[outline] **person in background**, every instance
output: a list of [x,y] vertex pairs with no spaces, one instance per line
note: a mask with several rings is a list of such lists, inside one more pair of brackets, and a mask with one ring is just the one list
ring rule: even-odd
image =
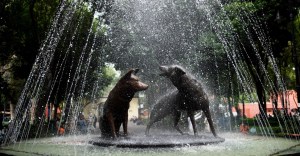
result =
[[96,128],[97,118],[95,114],[93,116],[93,124],[94,128]]
[[249,126],[243,123],[240,125],[240,132],[242,132],[244,134],[248,134],[249,128]]
[[65,131],[64,126],[62,123],[58,131],[59,136],[60,136],[64,135]]
[[77,122],[77,127],[79,131],[83,134],[86,134],[87,132],[87,124],[83,114],[81,114],[80,113],[79,118]]

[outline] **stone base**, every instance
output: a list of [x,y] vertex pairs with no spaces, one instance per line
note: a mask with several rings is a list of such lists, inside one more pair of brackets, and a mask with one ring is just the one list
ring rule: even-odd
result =
[[89,143],[95,145],[104,147],[111,146],[119,147],[124,148],[156,148],[173,147],[180,146],[178,147],[187,146],[197,146],[201,145],[214,144],[222,142],[226,141],[225,140],[224,138],[209,136],[203,135],[196,136],[190,135],[157,135],[155,136],[139,136],[121,137],[114,140],[111,139],[97,138],[92,139]]

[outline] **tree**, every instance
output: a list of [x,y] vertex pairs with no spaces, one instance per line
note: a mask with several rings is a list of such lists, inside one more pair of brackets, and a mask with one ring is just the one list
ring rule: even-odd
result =
[[[10,101],[14,104],[16,104],[19,97],[22,89],[24,85],[25,80],[28,76],[33,64],[35,57],[37,54],[40,42],[39,41],[39,35],[40,37],[44,36],[44,31],[46,31],[51,20],[53,14],[56,10],[56,7],[59,1],[53,1],[45,3],[45,1],[41,1],[37,2],[33,0],[31,1],[8,1],[4,0],[6,1],[1,1],[1,22],[0,37],[1,47],[2,51],[0,55],[0,61],[2,69],[1,73],[1,77],[4,77],[5,81],[8,85],[7,90],[8,93],[6,97]],[[39,24],[35,18],[41,18],[41,13],[44,19],[45,20],[39,20]],[[43,5],[48,8],[39,9],[37,8]]]
[[[96,1],[84,1],[80,2],[66,1],[38,1],[33,0],[29,1],[4,1],[2,8],[5,7],[3,17],[4,21],[2,25],[0,41],[4,44],[5,55],[1,55],[1,66],[9,67],[10,78],[3,81],[10,82],[20,79],[19,91],[15,88],[9,88],[18,94],[11,96],[16,104],[15,119],[12,125],[24,125],[25,133],[30,130],[29,124],[30,116],[29,108],[35,107],[36,111],[36,124],[44,125],[44,113],[46,104],[54,103],[55,111],[63,100],[66,104],[65,114],[68,115],[70,108],[74,108],[70,104],[73,99],[77,104],[75,114],[79,113],[78,108],[83,107],[80,102],[94,99],[100,96],[101,90],[100,85],[107,85],[111,82],[112,77],[106,74],[105,65],[102,59],[105,55],[103,54],[107,47],[107,39],[106,35],[108,30],[105,17],[111,4],[110,0],[99,3]],[[10,129],[10,138],[18,137],[22,129]],[[17,21],[17,17],[24,17]],[[1,69],[1,76],[4,76]],[[40,133],[33,133],[37,136]],[[30,102],[32,98],[34,103]],[[22,120],[26,117],[26,121]]]

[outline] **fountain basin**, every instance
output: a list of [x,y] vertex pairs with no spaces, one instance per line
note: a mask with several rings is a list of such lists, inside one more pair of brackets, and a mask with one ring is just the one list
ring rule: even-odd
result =
[[[256,136],[246,135],[239,133],[219,133],[219,136],[224,137],[226,141],[215,144],[209,144],[202,146],[185,146],[170,148],[169,147],[165,148],[119,148],[115,146],[110,146],[106,147],[94,145],[90,142],[98,139],[99,135],[88,135],[68,136],[34,139],[19,142],[6,146],[0,147],[0,154],[15,155],[64,155],[86,155],[91,156],[108,155],[131,156],[151,156],[155,155],[157,156],[174,155],[194,156],[198,155],[209,156],[221,156],[243,155],[247,156],[260,155],[296,155],[300,153],[300,145],[298,140],[283,138],[270,138],[262,136]],[[148,140],[153,136],[147,137],[143,137]],[[168,135],[166,134],[162,134],[157,136]],[[209,136],[214,137],[210,134],[206,134]],[[176,134],[172,134],[173,137]]]

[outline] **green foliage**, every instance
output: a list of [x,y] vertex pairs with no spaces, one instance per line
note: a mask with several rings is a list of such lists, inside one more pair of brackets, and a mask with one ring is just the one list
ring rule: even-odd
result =
[[239,100],[240,102],[245,101],[243,102],[248,103],[257,102],[252,100],[254,99],[257,99],[257,94],[255,93],[249,93],[251,94],[247,93],[240,93],[239,98]]
[[[214,60],[216,61],[221,60],[223,59],[225,54],[223,50],[222,44],[219,41],[216,36],[217,35],[212,32],[206,32],[200,36],[198,40],[199,44],[200,46],[201,44],[201,50],[202,54],[203,55],[199,54],[198,55],[201,55],[201,61],[210,61]],[[215,56],[217,59],[219,60],[215,60]],[[196,55],[197,55],[197,53],[195,54]]]
[[116,83],[117,80],[116,79],[117,74],[115,69],[114,67],[110,65],[107,65],[102,68],[99,76],[101,77],[100,80],[99,86],[101,86],[99,92],[99,96],[104,96],[104,93],[106,92],[107,86],[108,88],[110,84]]
[[[239,35],[239,41],[244,47],[244,60],[246,65],[248,65],[248,70],[251,71],[250,75],[255,81],[256,79],[255,86],[258,94],[257,97],[261,101],[268,99],[268,95],[270,90],[281,90],[280,86],[277,82],[278,75],[274,71],[274,66],[277,66],[284,83],[288,89],[295,89],[295,72],[293,69],[293,62],[292,49],[293,47],[291,43],[293,38],[292,36],[298,36],[292,30],[291,21],[295,21],[298,8],[296,6],[294,2],[288,2],[281,0],[274,0],[268,1],[264,0],[246,1],[240,1],[234,0],[225,4],[224,7],[226,14],[229,18],[234,27],[235,32]],[[258,84],[264,84],[266,79],[261,70],[262,67],[256,64],[252,64],[252,62],[247,61],[247,59],[254,60],[258,56],[262,57],[263,66],[268,69],[268,76],[273,81],[270,89],[266,86],[260,85]],[[275,57],[274,62],[268,60],[269,55],[268,53]],[[248,39],[252,39],[250,45]],[[259,78],[261,82],[256,82]],[[270,44],[261,44],[265,42]],[[260,92],[265,89],[264,93]],[[296,44],[300,43],[296,40]],[[266,39],[262,36],[268,37]]]
[[[216,12],[216,19],[208,19],[207,13],[201,9],[196,1],[191,0],[183,1],[179,0],[163,2],[163,6],[151,8],[145,12],[144,5],[136,1],[126,0],[120,5],[114,6],[114,10],[110,14],[108,20],[103,19],[102,15],[94,19],[94,13],[98,8],[90,7],[90,3],[96,3],[96,1],[90,2],[84,1],[83,6],[79,7],[64,31],[60,41],[57,46],[48,75],[50,75],[46,82],[52,82],[58,77],[60,81],[53,87],[54,93],[50,95],[52,99],[58,99],[58,103],[66,98],[66,91],[74,90],[74,95],[78,97],[83,93],[83,98],[90,99],[101,96],[101,91],[97,91],[97,95],[92,94],[94,86],[101,86],[99,90],[103,89],[113,81],[115,76],[115,70],[104,64],[105,61],[114,63],[117,69],[125,70],[132,67],[144,69],[140,76],[147,82],[153,82],[159,79],[155,71],[158,65],[178,63],[185,66],[198,77],[203,78],[205,85],[212,88],[211,92],[220,96],[229,96],[234,97],[236,102],[243,95],[239,93],[238,80],[224,50],[223,42],[212,28],[210,20],[216,20],[218,24],[232,24],[234,31],[239,37],[240,44],[244,44],[248,57],[256,58],[248,39],[249,35],[257,35],[256,29],[260,29],[270,37],[271,49],[274,55],[285,83],[291,89],[295,87],[295,76],[293,68],[292,52],[293,44],[291,33],[295,38],[296,51],[300,49],[300,19],[298,9],[291,6],[283,0],[228,1],[222,9],[226,12]],[[1,68],[1,75],[4,79],[1,83],[7,85],[7,92],[6,99],[16,102],[41,46],[51,25],[61,1],[57,0],[24,1],[18,0],[12,1],[8,0],[2,0],[0,4],[0,50],[0,66],[10,68]],[[149,88],[153,98],[165,90],[169,84],[159,84],[157,89]],[[264,53],[264,48],[257,38],[253,40],[253,44],[258,50],[259,54],[263,59],[268,57]],[[80,63],[89,63],[86,68],[78,69],[79,77],[69,79],[76,74],[76,69],[80,67]],[[58,75],[57,64],[63,64],[61,69],[63,74]],[[272,67],[266,60],[264,65],[271,72]],[[224,36],[232,36],[233,34],[224,30]],[[82,62],[80,62],[82,51],[86,52]],[[69,88],[73,82],[79,85],[74,88]],[[252,97],[258,97],[253,93],[246,93]],[[275,79],[276,75],[270,72],[271,78]],[[249,62],[243,61],[241,65],[246,66]],[[290,13],[294,13],[294,18],[290,20]],[[245,95],[245,102],[251,102]],[[45,93],[51,89],[45,88]],[[244,30],[249,30],[248,35]],[[219,90],[221,85],[224,90]],[[66,55],[66,61],[62,61]],[[84,93],[80,92],[83,87]],[[157,4],[152,1],[148,3]],[[95,44],[92,42],[95,37]],[[251,73],[245,76],[250,77]],[[65,1],[68,3],[73,1]],[[236,58],[240,60],[244,58]]]
[[[262,135],[263,135],[267,132],[268,134],[272,132],[275,136],[284,136],[288,134],[294,133],[300,125],[299,124],[298,122],[295,122],[296,120],[295,116],[280,116],[278,117],[270,117],[266,119],[262,119],[265,121],[257,121],[257,118],[245,118],[245,119],[240,121],[240,123],[243,123],[247,125],[251,128],[251,127],[255,127],[256,129],[256,133]],[[268,123],[269,126],[267,128],[265,125],[261,125],[258,123]]]
[[[65,101],[68,95],[67,92],[71,92],[76,98],[81,97],[87,101],[100,96],[100,91],[95,91],[95,86],[101,89],[112,82],[114,76],[101,60],[103,60],[103,54],[106,49],[106,38],[108,27],[104,22],[103,17],[94,18],[95,8],[90,7],[90,2],[79,3],[74,14],[67,17],[71,19],[68,21],[62,18],[67,12],[71,10],[73,1],[48,0],[32,1],[19,1],[21,0],[11,1],[5,0],[0,3],[1,22],[0,25],[0,60],[1,86],[7,85],[5,94],[1,91],[1,100],[6,99],[5,103],[10,101],[15,105],[22,91],[26,80],[29,74],[32,70],[32,66],[39,52],[44,52],[41,48],[44,44],[49,45],[49,40],[46,39],[51,31],[55,17],[60,16],[58,26],[53,29],[58,29],[66,22],[66,28],[61,33],[61,37],[57,39],[57,46],[50,47],[54,55],[49,66],[49,69],[44,82],[41,86],[38,103],[37,111],[44,108],[41,106],[50,101],[58,105],[61,101]],[[57,14],[62,3],[64,3],[65,10]],[[104,73],[103,75],[98,73]]]
[[[104,66],[106,67],[102,68],[103,78],[104,78],[108,81],[110,81],[116,77],[116,73],[115,69],[111,66]],[[105,84],[107,84],[111,83],[109,82],[107,83]]]
[[42,38],[45,36],[45,32],[49,27],[52,18],[58,4],[59,0],[54,0],[48,1],[44,0],[40,1],[22,1],[18,0],[14,1],[9,1],[5,0],[0,3],[1,10],[0,37],[0,47],[1,51],[0,58],[0,66],[4,69],[1,73],[1,77],[4,77],[6,83],[8,84],[7,91],[9,94],[6,95],[7,100],[16,103],[19,96],[30,71],[35,58],[37,54],[40,42],[40,38]]

